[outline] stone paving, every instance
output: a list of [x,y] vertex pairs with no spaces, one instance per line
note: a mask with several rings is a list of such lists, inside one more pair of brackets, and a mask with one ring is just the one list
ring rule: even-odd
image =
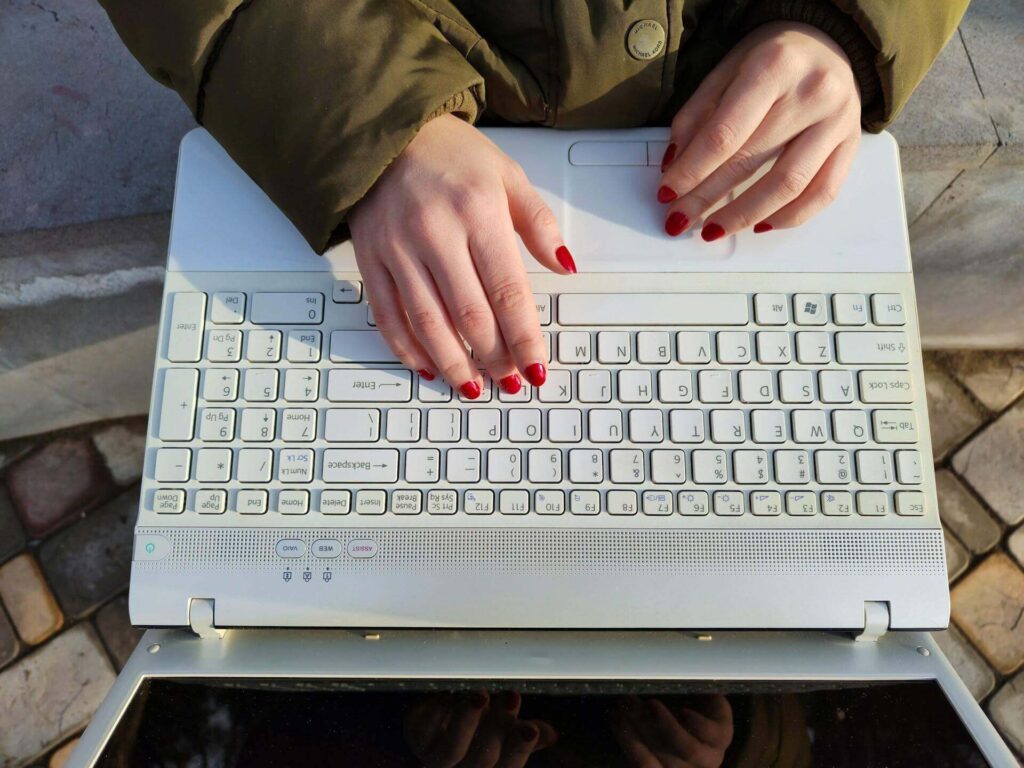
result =
[[[126,592],[145,424],[141,417],[0,444],[0,768],[25,765],[58,768],[142,634],[128,623]],[[945,524],[954,626],[936,636],[947,657],[1018,755],[1024,757],[1024,357],[1024,352],[968,352],[932,352],[926,355],[927,389],[941,509]]]

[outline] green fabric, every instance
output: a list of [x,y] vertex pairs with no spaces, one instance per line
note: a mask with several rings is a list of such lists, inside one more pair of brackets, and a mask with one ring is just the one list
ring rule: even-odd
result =
[[[815,25],[834,37],[849,55],[864,96],[864,127],[879,131],[897,115],[958,23],[967,0],[502,0],[159,0],[101,0],[121,38],[152,76],[177,91],[199,120],[287,215],[318,252],[345,234],[344,217],[429,118],[448,111],[470,121],[494,124],[537,124],[565,128],[604,128],[666,123],[707,73],[748,29],[771,20],[794,20]],[[663,53],[648,61],[635,60],[625,47],[628,28],[638,20],[656,20],[667,33]]]

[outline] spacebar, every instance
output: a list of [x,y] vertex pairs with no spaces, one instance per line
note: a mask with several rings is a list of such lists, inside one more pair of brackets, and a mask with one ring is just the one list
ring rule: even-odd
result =
[[583,325],[587,326],[662,325],[674,326],[693,325],[743,325],[749,323],[748,300],[745,294],[633,293],[627,294],[561,294],[558,301],[558,323],[566,326]]

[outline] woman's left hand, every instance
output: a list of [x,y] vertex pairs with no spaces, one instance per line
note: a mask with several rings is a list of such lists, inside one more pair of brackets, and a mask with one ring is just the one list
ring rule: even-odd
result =
[[[755,233],[796,226],[822,210],[835,198],[852,162],[860,137],[861,104],[858,87],[846,54],[828,35],[806,24],[776,22],[759,27],[742,40],[714,69],[677,114],[672,123],[671,141],[662,164],[663,176],[657,194],[659,202],[669,203],[665,226],[667,234],[678,235],[704,216],[702,238],[708,242],[753,226]],[[773,167],[738,197],[707,216],[712,207],[776,156]]]

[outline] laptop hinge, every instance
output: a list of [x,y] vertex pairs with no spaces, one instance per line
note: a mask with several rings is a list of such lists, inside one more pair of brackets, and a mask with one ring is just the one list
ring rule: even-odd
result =
[[215,628],[214,623],[214,600],[206,598],[191,598],[189,602],[189,623],[192,631],[202,639],[220,639],[225,635],[225,630]]
[[868,601],[864,603],[865,623],[863,631],[854,635],[854,639],[859,642],[875,642],[889,630],[890,618],[889,606],[887,602]]

